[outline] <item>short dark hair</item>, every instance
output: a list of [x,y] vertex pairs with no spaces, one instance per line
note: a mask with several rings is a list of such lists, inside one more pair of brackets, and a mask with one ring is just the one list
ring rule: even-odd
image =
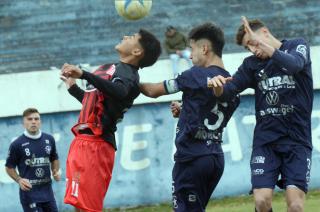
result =
[[24,109],[23,116],[24,117],[28,116],[33,113],[37,113],[40,114],[36,108],[27,108],[25,111]]
[[225,43],[224,34],[221,28],[215,24],[213,23],[208,22],[198,26],[192,29],[189,34],[189,39],[192,40],[197,41],[201,39],[206,39],[210,41],[211,45],[213,51],[217,56],[222,57],[222,53],[223,49]]
[[151,33],[146,30],[142,29],[139,30],[139,34],[141,37],[139,40],[140,45],[141,45],[144,50],[144,54],[143,58],[139,61],[139,67],[142,68],[147,67],[152,65],[156,62],[159,57],[161,53],[161,45],[159,40]]
[[[249,25],[253,32],[254,31],[255,31],[263,27],[265,27],[265,25],[262,21],[258,19],[253,19],[255,20],[250,20],[248,21]],[[243,38],[245,34],[246,33],[244,29],[244,25],[242,24],[238,29],[236,36],[236,40],[237,44],[241,46],[242,44]]]

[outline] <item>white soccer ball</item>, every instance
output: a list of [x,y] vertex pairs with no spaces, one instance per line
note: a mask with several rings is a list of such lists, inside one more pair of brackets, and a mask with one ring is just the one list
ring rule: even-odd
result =
[[149,14],[152,4],[152,0],[115,0],[115,7],[119,15],[129,20],[137,20],[142,18]]

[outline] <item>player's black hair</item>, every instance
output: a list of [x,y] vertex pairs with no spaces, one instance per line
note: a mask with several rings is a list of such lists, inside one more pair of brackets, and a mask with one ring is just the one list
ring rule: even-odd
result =
[[222,53],[223,49],[225,43],[224,34],[221,28],[215,24],[213,23],[208,22],[198,26],[192,29],[189,34],[189,40],[192,40],[197,41],[201,39],[205,39],[209,40],[211,44],[212,50],[217,56],[222,57]]
[[147,67],[152,65],[156,62],[159,57],[161,53],[161,45],[159,40],[151,33],[146,30],[140,28],[139,33],[141,37],[139,40],[140,45],[141,45],[144,50],[144,54],[143,58],[139,61],[139,67],[142,68]]
[[[249,25],[253,32],[254,31],[255,31],[263,27],[265,27],[265,25],[262,21],[258,19],[254,19],[254,20],[247,21],[249,22]],[[242,24],[238,29],[236,36],[236,40],[237,44],[241,46],[242,44],[243,38],[245,34],[246,33],[244,29],[244,25]]]
[[39,114],[38,110],[35,108],[26,108],[28,109],[24,110],[23,114],[23,118],[24,117],[28,116],[33,113],[38,113]]

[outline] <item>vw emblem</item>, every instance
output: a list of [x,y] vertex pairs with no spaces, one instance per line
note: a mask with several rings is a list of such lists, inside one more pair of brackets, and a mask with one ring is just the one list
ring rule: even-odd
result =
[[267,92],[266,99],[267,103],[270,105],[275,105],[277,104],[279,100],[279,96],[277,92],[273,91],[272,91],[268,93]]
[[36,176],[40,178],[44,176],[44,170],[41,168],[37,168],[35,172]]

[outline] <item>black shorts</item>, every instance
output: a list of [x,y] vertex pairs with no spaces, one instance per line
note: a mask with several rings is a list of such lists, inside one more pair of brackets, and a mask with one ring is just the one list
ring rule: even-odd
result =
[[198,212],[205,211],[205,208],[210,198],[222,175],[224,168],[224,154],[215,154],[213,155],[203,156],[191,161],[185,162],[176,162],[173,169],[172,197],[173,204],[173,208],[175,212]]
[[47,202],[34,203],[36,202],[26,203],[22,203],[22,205],[24,212],[58,212],[58,211],[55,199],[51,201]]
[[251,164],[250,163],[251,170],[251,181],[253,189],[263,188],[267,188],[274,189],[280,175],[281,173],[281,179],[283,183],[283,187],[285,188],[290,185],[294,185],[306,193],[308,190],[308,184],[310,179],[311,157],[311,149],[302,145],[298,145],[294,144],[291,145],[287,144],[279,144],[274,143],[270,144],[267,144],[263,146],[252,149]]

